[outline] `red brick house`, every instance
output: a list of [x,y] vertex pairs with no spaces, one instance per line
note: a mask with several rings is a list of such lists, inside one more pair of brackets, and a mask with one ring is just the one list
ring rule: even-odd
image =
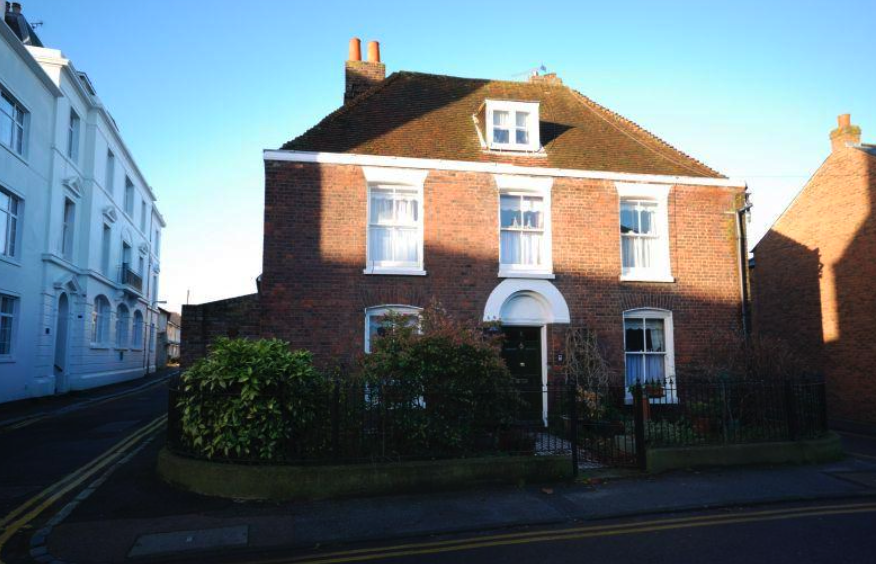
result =
[[[259,297],[261,336],[281,338],[315,353],[320,362],[347,361],[367,351],[385,313],[390,309],[414,316],[434,298],[453,316],[474,322],[500,320],[505,328],[512,370],[531,386],[544,386],[562,358],[566,327],[579,325],[595,330],[607,347],[619,379],[672,379],[680,368],[706,356],[711,334],[742,328],[747,253],[739,230],[746,185],[725,177],[562,83],[555,75],[533,76],[526,82],[473,79],[408,72],[386,74],[375,43],[369,46],[369,61],[359,61],[357,42],[352,42],[343,106],[278,150],[266,150],[264,261]],[[196,319],[186,309],[183,320]]]
[[876,223],[873,210],[876,203],[876,145],[861,144],[861,129],[851,124],[849,114],[839,116],[838,128],[830,133],[832,151],[814,175],[754,249],[755,261],[752,283],[756,330],[764,334],[791,337],[803,353],[814,361],[826,377],[830,413],[835,422],[876,424],[876,376],[872,369],[876,356],[871,327],[876,308]]

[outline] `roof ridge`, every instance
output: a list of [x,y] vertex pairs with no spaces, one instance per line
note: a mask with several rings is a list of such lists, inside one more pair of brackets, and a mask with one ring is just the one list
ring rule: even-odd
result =
[[659,156],[677,165],[702,175],[704,170],[697,170],[688,163],[678,161],[637,139],[616,125],[607,120],[601,115],[597,111],[607,114],[617,121],[632,128],[635,132],[644,135],[652,141],[663,147],[672,151],[683,157],[692,161],[707,171],[719,177],[726,178],[726,176],[697,159],[680,150],[638,124],[618,113],[611,110],[571,87],[566,86],[586,107],[615,128],[632,138],[644,147],[650,150]]
[[319,129],[322,124],[330,120],[343,115],[359,105],[364,100],[385,89],[389,84],[398,80],[405,73],[401,71],[397,71],[392,73],[378,84],[370,88],[349,102],[344,104],[340,107],[327,115],[313,126],[294,138],[288,141],[281,146],[281,150],[287,149],[291,144],[312,132]]

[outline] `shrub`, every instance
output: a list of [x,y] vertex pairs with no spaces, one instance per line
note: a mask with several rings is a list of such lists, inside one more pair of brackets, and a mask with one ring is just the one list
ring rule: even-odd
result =
[[386,414],[392,425],[392,438],[397,455],[446,454],[499,448],[501,428],[512,420],[520,403],[509,372],[501,354],[498,337],[491,337],[480,327],[465,326],[448,317],[439,307],[433,306],[424,311],[419,327],[411,327],[403,317],[388,315],[383,321],[383,336],[375,342],[372,353],[363,357],[359,376],[369,389],[368,408],[374,412]]
[[313,367],[311,353],[304,351],[290,351],[288,343],[278,340],[221,339],[216,341],[206,358],[200,360],[181,376],[178,405],[184,442],[192,451],[210,458],[216,457],[277,460],[283,457],[283,448],[290,438],[302,433],[315,420],[326,382]]

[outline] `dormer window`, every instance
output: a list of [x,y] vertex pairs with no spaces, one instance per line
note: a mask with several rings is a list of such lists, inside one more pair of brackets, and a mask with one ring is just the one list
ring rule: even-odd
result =
[[516,102],[487,100],[487,107],[488,141],[490,149],[526,151],[536,151],[540,149],[539,130],[539,119],[538,114],[539,106],[538,102]]

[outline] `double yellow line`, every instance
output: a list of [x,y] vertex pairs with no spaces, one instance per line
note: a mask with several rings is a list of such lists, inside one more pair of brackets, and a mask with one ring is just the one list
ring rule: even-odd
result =
[[72,406],[74,409],[65,410],[63,409],[53,412],[44,413],[38,414],[5,426],[0,426],[0,433],[8,432],[29,426],[38,422],[55,417],[72,413],[81,409],[93,407],[131,396],[164,383],[168,378],[163,378],[144,385],[118,394],[83,402]]
[[876,512],[876,502],[867,503],[815,506],[789,509],[761,511],[721,515],[706,515],[683,518],[662,519],[620,524],[577,527],[562,530],[523,532],[454,540],[407,544],[329,553],[321,555],[271,560],[259,560],[260,564],[330,564],[368,561],[497,547],[546,542],[576,540],[600,537],[647,533],[680,529],[795,519],[810,517]]
[[167,415],[162,415],[153,420],[113,446],[102,454],[85,465],[56,482],[28,500],[0,519],[0,552],[9,539],[53,504],[99,472],[120,459],[139,443],[161,428],[166,423]]

